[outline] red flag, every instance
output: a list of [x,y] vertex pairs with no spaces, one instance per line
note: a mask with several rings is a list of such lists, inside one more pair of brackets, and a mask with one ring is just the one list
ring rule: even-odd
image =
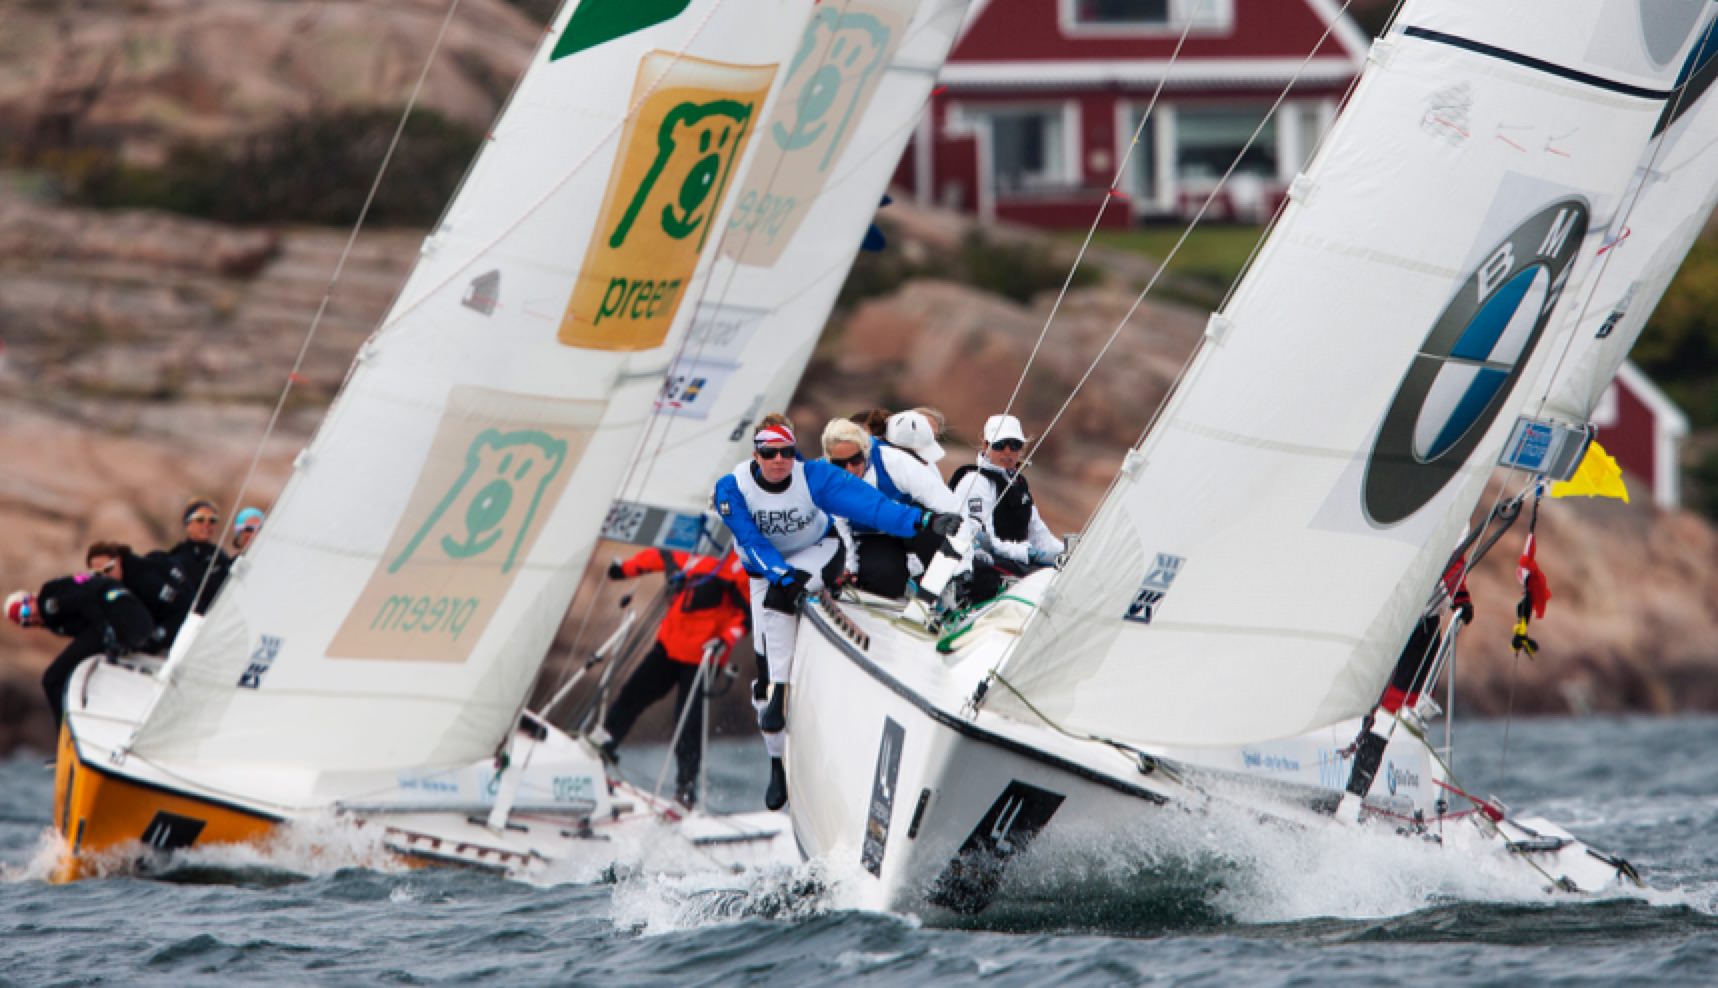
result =
[[1543,619],[1547,604],[1552,596],[1547,580],[1536,561],[1536,543],[1534,534],[1529,534],[1522,554],[1519,559],[1517,574],[1535,617],[1539,619]]

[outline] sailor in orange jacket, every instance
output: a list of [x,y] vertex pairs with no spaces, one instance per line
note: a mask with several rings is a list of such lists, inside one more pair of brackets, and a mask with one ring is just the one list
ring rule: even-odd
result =
[[[734,551],[719,559],[663,549],[645,549],[625,561],[612,562],[607,573],[612,580],[632,579],[646,573],[664,572],[676,592],[659,627],[655,644],[622,686],[602,725],[607,737],[598,739],[605,756],[615,761],[617,747],[644,710],[677,686],[676,721],[695,697],[691,686],[706,649],[716,647],[718,664],[725,665],[735,643],[750,632],[750,580]],[[689,808],[694,804],[701,756],[702,704],[693,705],[675,748],[677,771],[676,799]]]

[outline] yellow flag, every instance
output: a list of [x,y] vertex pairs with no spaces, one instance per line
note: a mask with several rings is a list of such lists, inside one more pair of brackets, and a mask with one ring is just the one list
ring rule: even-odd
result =
[[1628,503],[1629,499],[1620,468],[1614,459],[1596,441],[1591,443],[1581,462],[1570,480],[1552,485],[1551,496],[1555,498],[1578,496],[1616,498]]

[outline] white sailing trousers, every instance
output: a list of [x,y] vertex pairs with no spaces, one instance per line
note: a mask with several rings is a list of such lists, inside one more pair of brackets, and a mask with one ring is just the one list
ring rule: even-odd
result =
[[[771,587],[770,580],[753,576],[750,581],[750,597],[755,649],[767,656],[771,683],[791,684],[798,617],[797,613],[789,614],[765,606],[764,601]],[[808,591],[820,591],[824,586],[823,571],[840,547],[840,541],[833,533],[813,545],[785,556],[786,565],[810,573]]]

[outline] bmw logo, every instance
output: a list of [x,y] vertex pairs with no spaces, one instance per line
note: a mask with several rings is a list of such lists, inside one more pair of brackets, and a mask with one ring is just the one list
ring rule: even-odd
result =
[[1491,249],[1458,288],[1417,352],[1385,416],[1366,466],[1361,500],[1369,520],[1380,526],[1396,525],[1429,503],[1465,463],[1498,414],[1533,351],[1554,308],[1589,224],[1589,206],[1583,198],[1572,197],[1554,201],[1525,220]]

